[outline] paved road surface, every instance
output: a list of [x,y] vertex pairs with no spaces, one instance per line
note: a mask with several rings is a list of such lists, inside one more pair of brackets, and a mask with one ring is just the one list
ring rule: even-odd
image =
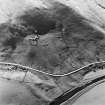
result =
[[[60,105],[60,104],[64,103],[64,104],[65,105],[67,105],[68,102],[70,103],[68,105],[71,105],[72,104],[75,99],[76,101],[76,96],[77,98],[79,94],[79,97],[81,93],[85,93],[85,90],[88,90],[92,88],[93,87],[94,87],[99,84],[103,82],[104,80],[105,82],[105,75],[103,76],[97,77],[97,78],[92,80],[87,83],[81,85],[72,90],[69,90],[57,98],[48,105]],[[63,102],[66,102],[67,100],[67,103],[66,103]],[[78,105],[77,103],[76,105]],[[82,105],[81,103],[80,105]],[[92,103],[91,105],[93,105]]]
[[100,84],[92,89],[88,92],[86,93],[76,100],[76,102],[72,105],[105,105],[105,83],[101,83],[103,84]]

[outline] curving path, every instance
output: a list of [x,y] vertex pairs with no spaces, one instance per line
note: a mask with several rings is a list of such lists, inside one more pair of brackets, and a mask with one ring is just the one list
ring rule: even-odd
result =
[[[51,74],[38,70],[25,66],[23,66],[19,64],[4,62],[0,62],[0,77],[3,78],[11,80],[16,80],[21,82],[22,83],[26,82],[27,83],[32,83],[32,84],[37,83],[41,83],[45,82],[44,83],[53,87],[55,86],[55,84],[53,80],[49,85],[49,82],[44,81],[37,76],[37,73],[42,73],[44,75],[55,77],[69,76],[69,75],[77,73],[81,71],[85,71],[85,75],[86,74],[92,71],[96,71],[100,69],[100,70],[104,70],[105,66],[105,61],[101,61],[103,62],[98,62],[92,63],[88,65],[69,73],[61,75],[59,74],[60,75],[55,74]],[[68,103],[68,100],[70,100],[69,102],[73,103],[75,101],[72,99],[77,99],[75,98],[77,97],[73,98],[79,94],[79,95],[83,92],[84,94],[84,90],[86,90],[91,87],[91,88],[104,81],[105,79],[105,75],[101,76],[100,76],[93,79],[93,78],[86,80],[87,81],[83,80],[85,81],[77,87],[72,90],[68,90],[68,91],[64,93],[60,96],[54,100],[53,101],[49,98],[47,97],[45,97],[44,92],[42,96],[42,92],[38,92],[39,95],[39,93],[41,94],[43,99],[50,101],[52,101],[49,105],[59,105],[67,101]]]
[[13,63],[4,62],[0,62],[0,69],[11,71],[16,70],[14,71],[19,71],[28,72],[29,71],[33,73],[33,74],[37,72],[51,76],[56,77],[58,77],[67,76],[78,72],[84,70],[87,72],[89,72],[93,70],[94,71],[98,69],[104,69],[105,67],[105,61],[100,61],[102,62],[97,62],[91,63],[78,69],[68,73],[64,74],[53,74],[45,72],[35,69],[31,68],[32,67],[24,66],[19,64]]

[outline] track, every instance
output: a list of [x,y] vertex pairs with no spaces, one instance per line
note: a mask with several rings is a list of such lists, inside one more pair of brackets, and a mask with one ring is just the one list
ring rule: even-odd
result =
[[[24,72],[24,78],[23,76],[21,81],[24,82],[24,79],[28,71],[31,72],[31,73],[36,75],[36,73],[40,73],[50,76],[55,77],[59,77],[68,76],[75,73],[82,71],[85,71],[87,75],[87,73],[93,71],[97,71],[97,69],[103,70],[105,67],[105,61],[100,61],[102,62],[98,62],[92,63],[83,67],[72,72],[68,72],[70,73],[60,75],[47,73],[39,70],[35,69],[25,66],[19,64],[4,62],[0,62],[0,70],[5,71],[3,72],[7,71],[5,72],[9,71],[10,72],[14,71],[18,72],[21,71],[19,72]],[[87,83],[87,79],[85,85],[84,83],[80,86],[75,88],[75,89],[71,91],[72,90],[69,90],[65,93],[64,93],[53,101],[54,102],[52,102],[48,105],[61,105],[59,104],[63,103],[69,99],[69,100],[72,100],[72,96],[73,98],[78,92],[78,94],[86,88],[91,86],[91,85],[95,83],[96,85],[97,83],[98,82],[104,79],[105,79],[105,76],[101,76],[103,77],[99,77],[99,80],[97,76],[97,79],[89,80]],[[5,79],[7,79],[6,77]],[[73,101],[69,101],[71,102]]]
[[0,69],[6,70],[7,72],[7,70],[10,71],[17,70],[15,71],[20,71],[20,70],[24,72],[30,71],[30,72],[34,74],[34,73],[38,72],[43,74],[55,77],[61,77],[70,75],[78,72],[84,70],[87,72],[89,72],[93,70],[94,71],[96,71],[98,69],[104,69],[105,67],[105,61],[100,61],[102,62],[97,62],[91,63],[78,69],[68,73],[64,74],[53,74],[45,72],[35,69],[31,68],[32,67],[24,66],[19,64],[4,62],[0,62]]
[[[85,71],[87,73],[93,71],[97,71],[98,69],[102,70],[105,69],[105,61],[100,61],[102,62],[98,62],[92,63],[83,67],[72,72],[70,72],[66,74],[61,74],[63,75],[59,74],[52,74],[48,73],[35,69],[25,66],[19,64],[4,62],[0,62],[0,70],[8,72],[8,71],[11,72],[13,71],[20,72],[18,71],[23,72],[25,73],[23,74],[27,74],[28,71],[31,72],[31,73],[36,75],[36,73],[40,73],[50,76],[55,77],[59,77],[68,76],[75,73],[82,71]],[[81,92],[82,92],[86,89],[91,87],[91,86],[95,87],[94,86],[101,81],[105,80],[105,75],[103,76],[95,78],[97,79],[92,79],[87,82],[87,79],[86,82],[81,85],[77,87],[72,90],[68,90],[68,91],[64,93],[49,104],[50,105],[59,105],[63,103],[68,100],[70,100],[70,102],[71,102],[75,101],[72,99],[76,99],[77,95],[78,93],[80,96]],[[24,79],[26,75],[24,75],[24,76],[21,81],[24,82]],[[76,96],[75,98],[72,97]],[[5,79],[7,79],[6,77]]]

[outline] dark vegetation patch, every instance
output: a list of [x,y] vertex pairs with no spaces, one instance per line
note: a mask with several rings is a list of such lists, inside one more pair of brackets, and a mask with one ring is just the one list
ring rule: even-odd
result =
[[55,29],[56,27],[56,22],[53,17],[49,16],[49,14],[45,11],[47,10],[42,10],[34,8],[35,9],[29,10],[25,13],[25,14],[20,17],[20,19],[22,19],[24,23],[23,24],[23,25],[28,26],[34,27],[34,29],[36,29],[38,34],[42,35],[47,33],[51,30]]
[[[27,10],[22,16],[18,17],[19,21],[19,24],[14,24],[8,23],[4,25],[0,26],[0,37],[4,36],[4,41],[2,42],[3,46],[10,46],[16,54],[16,56],[21,55],[21,53],[16,53],[17,49],[16,49],[18,44],[24,41],[24,38],[28,35],[33,34],[36,29],[38,34],[42,35],[39,40],[39,45],[34,47],[31,46],[31,45],[27,47],[24,52],[27,53],[26,56],[23,56],[24,59],[26,57],[27,62],[29,63],[28,61],[35,63],[43,68],[47,69],[51,72],[55,71],[60,70],[63,72],[71,71],[75,69],[79,68],[86,64],[102,59],[102,56],[105,55],[103,52],[104,52],[104,46],[102,46],[102,41],[104,45],[104,37],[103,33],[92,27],[86,19],[77,13],[72,9],[71,8],[59,3],[55,3],[54,6],[49,9],[43,9],[34,8],[30,10]],[[52,35],[54,37],[48,38],[46,34]],[[43,46],[42,42],[43,43],[46,44],[47,42],[47,46]],[[52,29],[54,33],[49,33]],[[102,52],[100,51],[98,49],[102,49]],[[33,49],[29,48],[28,47],[33,47],[31,48]],[[26,60],[22,60],[20,61],[24,61]]]
[[[50,8],[49,10],[45,9],[41,10],[42,9],[36,9],[36,8],[26,11],[22,16],[18,17],[20,19],[19,24],[15,24],[7,23],[0,25],[0,45],[1,49],[11,48],[11,53],[9,53],[14,62],[17,63],[27,66],[30,66],[36,69],[42,70],[46,72],[57,74],[63,74],[80,68],[90,63],[92,63],[98,61],[105,60],[105,43],[104,34],[96,29],[93,28],[85,18],[81,16],[72,9],[62,4],[56,3],[55,3],[54,7]],[[80,76],[70,76],[70,80],[66,77],[61,78],[58,83],[64,91],[70,88],[70,87],[74,87],[71,84],[73,80],[78,81],[78,77],[82,77],[80,72]],[[38,44],[38,46],[31,46],[25,39],[28,35],[33,34],[35,30],[38,30],[37,34],[40,34],[40,38]],[[53,33],[49,32],[53,29]],[[5,49],[1,51],[5,53]],[[46,45],[47,43],[47,46],[43,46]],[[68,79],[63,79],[66,78]]]

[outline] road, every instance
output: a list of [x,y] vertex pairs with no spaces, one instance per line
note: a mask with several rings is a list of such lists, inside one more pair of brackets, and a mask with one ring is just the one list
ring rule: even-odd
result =
[[[72,105],[104,105],[105,101],[105,83],[102,83],[98,85],[87,92],[85,93],[80,97],[80,96],[79,94],[75,100],[77,101],[74,101]],[[65,105],[69,105],[71,104],[67,104]]]
[[[39,72],[43,74],[50,75],[47,73],[46,73],[33,69],[29,67],[23,66],[18,64],[6,63],[0,62],[0,69],[1,69],[0,73],[0,77],[6,78],[7,76],[8,78],[9,79],[14,80],[14,79],[22,82],[26,82],[39,83],[44,83],[48,85],[54,86],[54,84],[52,81],[49,85],[49,82],[45,82],[47,81],[41,79],[37,76],[37,72]],[[93,78],[89,79],[88,83],[86,79],[86,81],[87,82],[83,83],[77,87],[72,90],[69,90],[61,95],[61,96],[58,97],[49,104],[50,105],[59,105],[63,103],[66,105],[68,105],[64,103],[67,102],[68,102],[72,104],[77,98],[79,96],[85,93],[85,91],[90,89],[91,88],[92,88],[101,83],[105,80],[105,75],[101,75],[103,76],[97,76],[95,79],[95,76],[93,80]],[[65,75],[61,75],[62,76],[66,76],[70,75],[74,73],[76,73],[82,70],[85,70],[87,74],[88,72],[89,74],[89,71],[100,69],[100,70],[105,68],[105,61],[101,62],[96,62],[83,67],[79,69],[69,73]],[[48,100],[50,100],[49,98],[44,96],[42,97]],[[30,76],[30,72],[31,74],[31,78],[29,78]],[[54,76],[53,75],[52,73],[50,76]],[[55,76],[61,76],[59,75],[54,75]],[[12,72],[7,72],[7,71],[11,71]],[[103,74],[105,74],[104,72]],[[28,80],[27,78],[28,76]],[[20,75],[17,75],[18,74]]]
[[[79,97],[83,94],[91,89],[97,85],[105,81],[105,75],[98,77],[94,79],[90,80],[86,83],[84,83],[77,87],[72,90],[69,90],[64,93],[60,96],[58,97],[53,101],[48,105],[61,105],[59,104],[66,105],[72,105],[75,101],[75,100],[79,98],[77,97]],[[79,105],[78,103],[77,105]]]

